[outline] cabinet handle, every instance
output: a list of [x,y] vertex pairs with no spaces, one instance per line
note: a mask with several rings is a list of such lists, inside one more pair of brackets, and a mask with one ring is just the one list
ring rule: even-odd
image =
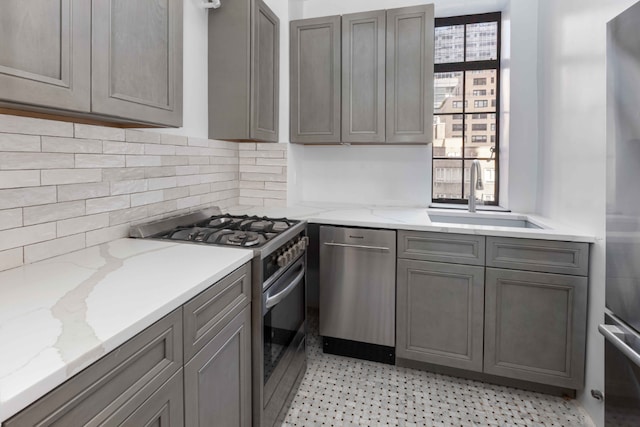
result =
[[606,325],[600,324],[598,328],[600,332],[605,338],[608,341],[628,358],[637,366],[640,367],[640,354],[628,345],[622,339],[625,335],[624,331],[618,327],[613,325]]
[[350,248],[369,249],[387,251],[391,250],[387,247],[372,246],[360,245],[347,244],[339,243],[330,243],[326,242],[323,244],[327,246],[344,247]]

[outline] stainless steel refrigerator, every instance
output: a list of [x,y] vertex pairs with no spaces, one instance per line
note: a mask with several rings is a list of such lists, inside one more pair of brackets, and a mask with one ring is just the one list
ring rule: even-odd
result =
[[599,328],[605,339],[605,426],[640,426],[640,1],[609,22],[607,28],[607,197],[606,252],[606,301],[605,324]]

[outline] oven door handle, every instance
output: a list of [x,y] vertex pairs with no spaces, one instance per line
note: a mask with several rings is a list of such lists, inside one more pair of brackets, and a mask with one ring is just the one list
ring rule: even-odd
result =
[[600,324],[598,328],[600,332],[605,338],[608,341],[628,358],[637,366],[640,367],[640,355],[633,348],[626,344],[623,340],[625,334],[623,330],[614,325],[606,325]]
[[294,289],[302,280],[305,274],[305,270],[303,266],[300,272],[289,285],[279,292],[273,295],[266,298],[265,305],[265,310],[269,310],[271,308],[276,305],[289,295]]

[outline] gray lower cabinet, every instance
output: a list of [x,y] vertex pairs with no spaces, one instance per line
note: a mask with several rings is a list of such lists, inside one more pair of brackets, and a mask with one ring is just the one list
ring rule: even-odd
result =
[[249,305],[234,318],[185,365],[185,426],[190,427],[220,426],[231,427],[249,427],[251,423],[251,310]]
[[583,387],[585,350],[587,295],[587,277],[487,268],[486,273],[485,306],[485,330],[484,371],[490,374],[574,389]]
[[484,274],[483,267],[400,259],[397,264],[397,315],[396,356],[401,359],[417,361],[481,372],[483,367]]
[[290,22],[290,141],[294,143],[339,143],[341,139],[341,16],[336,16],[323,17]]
[[[134,415],[136,410],[154,395],[155,391],[175,375],[182,379],[181,370],[183,363],[182,334],[182,309],[180,308],[156,323],[69,380],[27,408],[4,423],[2,427],[41,426],[55,426],[59,427],[116,425]],[[175,406],[182,394],[182,382],[177,380],[169,383],[167,393],[172,396],[175,417],[182,418],[182,405]]]
[[37,1],[14,0],[4,0],[1,7],[0,20],[0,104],[11,103],[24,104],[84,112],[90,112],[91,28],[91,2],[86,0]]
[[91,107],[93,112],[137,121],[182,126],[182,96],[183,2],[170,0],[138,0],[134,1],[92,0],[92,7],[92,88]]
[[[174,376],[157,390],[145,401],[131,412],[126,407],[122,414],[118,413],[103,425],[116,425],[120,427],[149,427],[153,426],[162,427],[184,427],[184,421],[183,376],[183,371],[181,368]],[[127,415],[125,419],[121,419],[123,415]]]
[[386,143],[412,143],[427,144],[432,142],[433,134],[433,69],[434,47],[434,4],[387,10],[386,65]]
[[343,15],[342,22],[342,142],[355,143],[380,143],[385,141],[385,74],[386,10]]
[[262,0],[235,0],[225,3],[224,7],[209,12],[208,32],[209,108],[209,138],[227,140],[277,142],[279,133],[279,53],[280,40],[279,19]]
[[2,424],[2,427],[27,427],[114,426],[131,427],[154,426],[170,427],[199,426],[249,427],[251,423],[251,264],[247,263],[178,308]]

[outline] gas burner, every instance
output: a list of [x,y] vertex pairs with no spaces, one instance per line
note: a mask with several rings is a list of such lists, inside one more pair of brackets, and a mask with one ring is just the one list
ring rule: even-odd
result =
[[179,228],[172,231],[167,234],[166,238],[173,240],[181,240],[188,241],[201,242],[206,241],[208,237],[212,232],[211,230],[205,228],[197,227],[187,227],[185,228]]
[[227,237],[226,241],[231,244],[240,246],[251,247],[260,244],[260,236],[258,233],[247,231],[242,231],[240,232],[235,232]]
[[208,226],[213,227],[218,227],[229,223],[233,221],[233,219],[229,217],[212,217],[208,223]]

